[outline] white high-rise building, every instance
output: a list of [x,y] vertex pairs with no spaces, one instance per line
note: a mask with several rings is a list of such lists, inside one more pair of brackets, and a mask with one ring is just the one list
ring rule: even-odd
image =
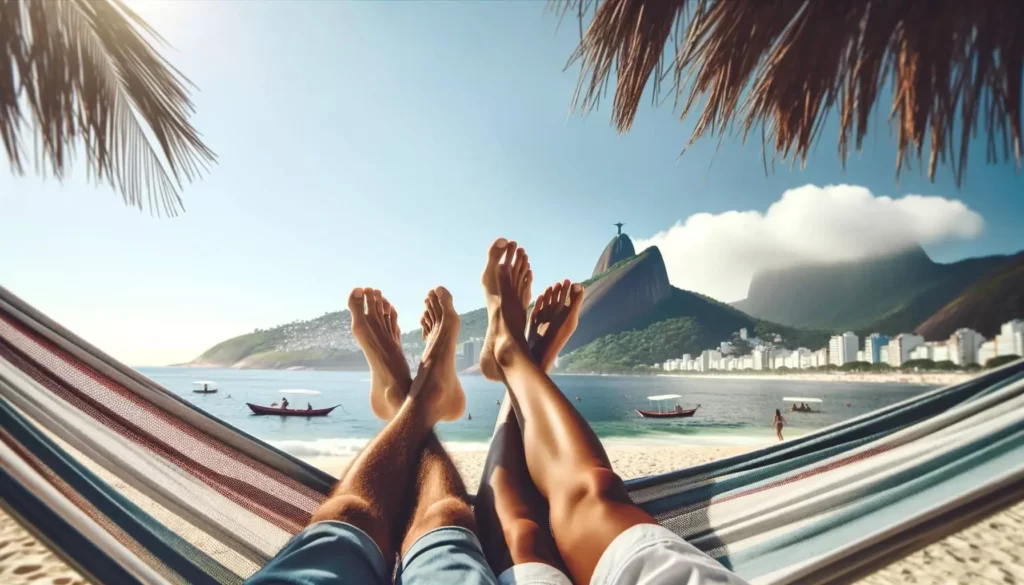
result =
[[769,362],[767,349],[757,348],[751,351],[752,361],[752,369],[757,370],[762,370],[769,369],[768,362]]
[[960,328],[951,335],[947,343],[949,350],[949,359],[955,364],[962,366],[978,362],[977,352],[980,347],[985,341],[981,334],[969,328]]
[[829,364],[829,351],[828,347],[824,347],[814,352],[813,356],[813,367],[823,367]]
[[935,342],[926,344],[931,346],[931,359],[936,362],[945,361],[951,361],[952,355],[949,345],[945,342]]
[[887,336],[877,333],[873,333],[865,338],[864,349],[864,360],[873,364],[882,362],[881,357],[881,348],[888,346],[889,340]]
[[741,328],[739,331],[739,335],[740,339],[745,340],[749,339],[748,338],[748,330],[745,328]]
[[925,360],[932,359],[933,353],[933,345],[930,343],[923,343],[914,348],[910,353],[904,362],[914,360]]
[[889,347],[890,346],[886,345],[879,348],[879,359],[876,363],[889,364]]
[[977,360],[980,365],[985,366],[989,360],[997,357],[996,345],[996,341],[984,341],[979,348],[977,354]]
[[856,361],[858,349],[858,338],[853,332],[847,332],[840,335],[834,336],[830,339],[829,350],[829,359],[831,364],[841,366],[846,363]]
[[904,333],[898,335],[890,341],[888,354],[889,360],[889,365],[893,367],[900,367],[904,362],[909,360],[912,351],[919,346],[924,343],[924,338],[920,335]]
[[1024,356],[1024,320],[1018,319],[1014,319],[1003,324],[999,334],[995,337],[997,356],[1011,355]]

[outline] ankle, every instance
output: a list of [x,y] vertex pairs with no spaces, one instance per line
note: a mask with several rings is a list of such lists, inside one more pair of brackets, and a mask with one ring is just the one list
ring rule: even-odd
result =
[[494,349],[495,360],[502,369],[512,367],[523,358],[532,361],[536,361],[531,353],[527,343],[524,339],[517,338],[510,335],[505,335],[496,339]]

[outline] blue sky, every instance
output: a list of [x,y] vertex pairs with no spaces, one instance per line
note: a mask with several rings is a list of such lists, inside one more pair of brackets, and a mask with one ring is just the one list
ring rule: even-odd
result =
[[759,143],[705,140],[678,157],[693,125],[681,123],[670,105],[656,109],[645,104],[631,133],[619,136],[610,125],[607,105],[586,117],[569,112],[578,70],[563,70],[579,36],[575,22],[559,23],[542,2],[138,2],[133,3],[172,46],[164,54],[197,85],[195,123],[221,160],[206,177],[184,190],[186,214],[165,220],[122,206],[117,193],[87,184],[81,172],[63,182],[0,172],[0,283],[120,359],[137,366],[185,361],[227,336],[339,309],[352,286],[377,286],[397,303],[404,328],[417,324],[425,290],[440,283],[450,288],[461,311],[482,305],[477,279],[487,243],[502,234],[527,246],[539,282],[586,278],[619,220],[635,238],[647,238],[698,212],[764,211],[787,190],[805,185],[856,184],[878,195],[927,194],[962,200],[984,219],[985,229],[971,238],[940,239],[926,248],[939,261],[1024,249],[1024,180],[1011,165],[986,166],[982,149],[975,149],[966,185],[958,191],[945,169],[932,185],[915,169],[895,183],[893,138],[884,116],[875,116],[876,130],[843,172],[835,154],[835,130],[827,129],[805,171],[778,164],[765,176]]

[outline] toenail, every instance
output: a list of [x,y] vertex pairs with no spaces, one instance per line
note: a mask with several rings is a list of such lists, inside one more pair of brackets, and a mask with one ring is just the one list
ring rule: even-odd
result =
[[572,288],[573,292],[579,292],[582,290],[582,286],[580,283],[576,283],[572,285]]
[[353,292],[353,296],[356,298],[362,298],[363,294],[363,292],[361,289],[357,289]]

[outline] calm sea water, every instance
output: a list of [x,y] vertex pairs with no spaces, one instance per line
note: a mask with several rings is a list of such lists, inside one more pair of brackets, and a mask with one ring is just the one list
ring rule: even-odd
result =
[[[629,439],[661,444],[751,444],[772,440],[771,420],[775,409],[788,406],[781,400],[786,396],[817,397],[823,400],[821,414],[784,413],[787,421],[786,435],[792,437],[865,413],[927,391],[931,386],[899,384],[793,381],[766,379],[729,379],[670,377],[554,376],[555,381],[604,440]],[[139,368],[140,372],[212,414],[245,431],[299,456],[351,454],[381,429],[384,423],[373,416],[368,403],[369,373],[361,372],[282,371],[180,368]],[[467,395],[467,410],[473,417],[438,426],[439,435],[452,449],[478,449],[489,440],[504,389],[502,385],[476,376],[460,378]],[[638,417],[633,409],[649,407],[647,395],[680,394],[679,403],[687,408],[702,405],[696,416],[686,419],[651,420]],[[268,405],[286,396],[296,407],[342,405],[325,418],[252,416],[245,402]],[[191,392],[192,380],[215,380],[219,386],[218,394],[202,395]],[[321,392],[312,396],[279,393],[283,389],[309,389]]]

